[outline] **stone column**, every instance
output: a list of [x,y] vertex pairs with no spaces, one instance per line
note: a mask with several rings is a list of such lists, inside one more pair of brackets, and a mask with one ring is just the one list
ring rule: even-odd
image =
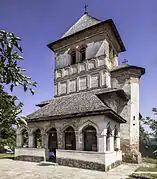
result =
[[79,131],[79,150],[82,151],[84,150],[84,140],[82,131]]
[[28,144],[29,148],[34,148],[35,146],[34,141],[34,137],[33,133],[29,133],[28,138]]
[[63,145],[64,147],[63,140],[63,133],[59,130],[57,130],[57,139],[58,149],[64,149],[64,148]]
[[116,148],[120,150],[120,137],[118,135],[116,138]]
[[80,150],[80,139],[79,132],[77,131],[75,131],[76,141],[76,150]]
[[47,149],[48,149],[48,134],[44,131],[42,131],[41,134],[41,147]]
[[109,138],[110,142],[109,143],[110,146],[109,147],[110,151],[114,151],[114,135],[112,133]]
[[98,152],[100,152],[104,153],[106,150],[106,135],[107,131],[105,128],[102,133],[98,133],[97,135],[98,143]]
[[23,141],[23,137],[21,133],[17,133],[16,136],[16,146],[18,147],[22,147]]
[[120,150],[120,132],[118,132],[118,134],[116,136],[115,143],[115,147]]

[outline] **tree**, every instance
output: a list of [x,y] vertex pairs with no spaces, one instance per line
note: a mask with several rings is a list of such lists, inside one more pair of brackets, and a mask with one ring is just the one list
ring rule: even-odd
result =
[[157,108],[153,108],[152,111],[154,115],[154,116],[153,120],[151,117],[147,117],[144,119],[143,120],[145,125],[147,125],[151,130],[150,135],[156,139],[157,141],[157,118],[156,120],[157,112]]
[[24,58],[18,54],[22,53],[22,49],[20,45],[19,46],[19,41],[21,41],[22,40],[13,33],[7,32],[0,30],[0,144],[3,145],[10,145],[15,139],[15,131],[13,127],[13,124],[18,125],[18,126],[25,123],[25,121],[23,117],[18,117],[18,115],[22,112],[22,108],[23,104],[20,102],[16,96],[12,96],[5,92],[5,86],[9,86],[11,92],[13,91],[14,87],[19,86],[23,87],[24,91],[26,91],[29,89],[32,94],[34,94],[34,89],[33,91],[32,87],[36,87],[37,82],[31,81],[31,78],[24,75],[25,69],[23,69],[19,66],[19,62]]
[[140,145],[141,146],[142,146],[146,148],[148,148],[150,145],[150,136],[148,132],[146,131],[145,130],[143,126],[144,122],[144,120],[141,115],[140,120],[139,133],[140,139],[139,137]]
[[[157,118],[156,120],[157,112],[157,108],[153,108],[152,110],[153,114],[153,118],[149,117],[147,117],[143,119],[142,118],[143,123],[149,127],[150,129],[149,137],[150,135],[150,137],[155,139],[157,143]],[[157,145],[153,145],[150,143],[150,147],[152,148],[153,147],[154,148],[153,146],[155,146],[155,148],[155,149],[153,153],[153,154],[156,158],[157,154],[157,150],[156,149],[157,149]]]

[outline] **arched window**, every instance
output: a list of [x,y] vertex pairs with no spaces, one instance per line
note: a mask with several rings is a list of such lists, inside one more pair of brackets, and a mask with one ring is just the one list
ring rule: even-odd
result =
[[64,133],[65,137],[65,149],[68,150],[76,150],[76,146],[75,131],[74,130],[71,126],[67,128]]
[[86,48],[84,47],[83,46],[80,50],[80,61],[84,61],[86,58]]
[[72,50],[70,54],[71,56],[71,62],[72,66],[74,64],[76,64],[76,51],[74,49],[73,52]]
[[107,128],[106,144],[106,151],[110,151],[110,139],[112,132],[110,126]]
[[22,132],[22,136],[23,138],[22,143],[22,147],[25,147],[23,148],[28,147],[28,132],[25,128]]
[[84,128],[83,132],[84,142],[84,150],[87,151],[97,151],[97,134],[96,130],[93,126],[89,126],[85,128]]
[[41,148],[41,141],[42,143],[41,138],[41,133],[40,129],[37,129],[34,133],[34,144],[35,148]]

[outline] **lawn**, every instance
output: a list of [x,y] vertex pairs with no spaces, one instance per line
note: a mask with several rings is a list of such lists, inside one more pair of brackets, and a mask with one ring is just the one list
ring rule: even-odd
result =
[[147,163],[156,164],[157,164],[157,159],[149,158],[143,158],[143,162]]
[[157,174],[151,174],[153,173],[149,174],[150,173],[146,174],[134,174],[130,175],[130,177],[126,179],[157,179]]
[[148,167],[140,167],[136,170],[134,171],[138,171],[139,173],[139,171],[148,172],[157,172],[157,168],[155,167],[156,168]]
[[[144,158],[143,161],[143,162],[148,164],[149,165],[144,165],[139,167],[139,168],[134,171],[136,172],[130,175],[131,176],[127,179],[157,179],[157,175],[156,173],[152,173],[153,172],[157,172],[157,159],[148,158]],[[137,172],[145,172],[143,173],[136,173]],[[147,171],[148,173],[146,173]],[[151,173],[149,173],[150,171]]]
[[12,154],[0,153],[0,159],[13,159],[14,158],[14,154]]

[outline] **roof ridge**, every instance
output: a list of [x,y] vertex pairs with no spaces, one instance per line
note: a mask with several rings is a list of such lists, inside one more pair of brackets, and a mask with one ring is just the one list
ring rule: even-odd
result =
[[102,22],[102,21],[90,15],[86,14],[85,14],[79,18],[69,29],[65,32],[61,38],[63,38],[73,34],[75,34],[75,33],[87,28],[96,24]]

